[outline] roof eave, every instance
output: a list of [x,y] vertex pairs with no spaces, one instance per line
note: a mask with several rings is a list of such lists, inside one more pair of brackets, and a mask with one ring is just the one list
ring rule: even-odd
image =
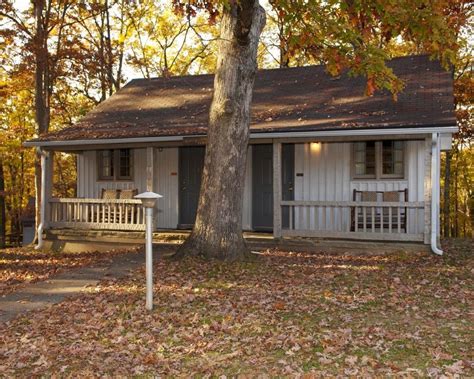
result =
[[[250,133],[250,139],[257,139],[288,138],[288,137],[299,138],[349,136],[359,137],[362,136],[382,136],[406,134],[454,133],[460,129],[455,126],[423,126],[383,128],[347,129],[340,129],[313,131],[303,131],[299,132],[295,131],[255,131]],[[207,136],[203,134],[197,134],[193,135],[170,136],[152,137],[141,137],[100,139],[70,140],[49,141],[31,140],[24,143],[25,147],[61,147],[82,146],[111,144],[122,144],[126,143],[131,144],[163,142],[179,142],[189,138],[201,138]]]

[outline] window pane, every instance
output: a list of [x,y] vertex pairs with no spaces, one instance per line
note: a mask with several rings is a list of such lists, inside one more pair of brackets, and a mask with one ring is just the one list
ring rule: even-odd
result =
[[403,175],[403,141],[383,141],[382,146],[382,173],[386,175]]
[[366,142],[366,175],[375,175],[376,156],[375,147],[375,143],[376,142],[372,141],[370,142]]
[[375,175],[375,142],[371,141],[369,142],[358,142],[354,144],[355,154],[354,153],[355,165],[355,175],[360,176],[364,176],[368,175],[373,176]]
[[120,178],[129,178],[131,175],[130,151],[130,149],[120,149],[119,152],[119,174]]
[[109,178],[113,177],[114,174],[113,169],[113,150],[104,150],[100,151],[100,165],[101,163],[100,170],[100,177],[103,178]]

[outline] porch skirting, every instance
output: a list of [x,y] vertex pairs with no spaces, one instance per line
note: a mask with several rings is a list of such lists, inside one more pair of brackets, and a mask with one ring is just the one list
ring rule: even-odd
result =
[[[400,241],[395,241],[388,243],[380,241],[360,241],[337,238],[317,238],[293,237],[275,238],[269,233],[244,232],[244,236],[250,249],[257,251],[264,251],[272,248],[295,251],[332,253],[333,252],[349,251],[353,254],[363,254],[404,251],[413,252],[428,251],[428,247],[420,242]],[[136,231],[132,232],[101,230],[67,229],[56,229],[45,232],[45,248],[55,251],[75,252],[98,251],[109,251],[113,249],[138,248],[144,246],[144,232]],[[154,244],[158,244],[157,248],[159,253],[159,244],[178,245],[185,241],[191,231],[175,230],[160,230],[154,232]]]

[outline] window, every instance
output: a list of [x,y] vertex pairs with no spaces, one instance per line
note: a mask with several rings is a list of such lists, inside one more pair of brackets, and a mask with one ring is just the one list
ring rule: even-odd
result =
[[97,152],[98,170],[98,176],[99,180],[132,180],[132,153],[131,149],[118,149],[116,150],[101,150]]
[[361,142],[357,142],[353,144],[353,178],[362,179],[404,178],[404,142],[387,140],[378,142],[373,141]]

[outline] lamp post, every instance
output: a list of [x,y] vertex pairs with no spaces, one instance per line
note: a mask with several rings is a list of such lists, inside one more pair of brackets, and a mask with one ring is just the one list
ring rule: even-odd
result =
[[145,238],[146,256],[146,309],[152,310],[153,306],[153,267],[152,258],[153,218],[153,210],[158,199],[163,197],[163,196],[153,192],[144,192],[133,197],[141,200],[146,212],[146,234]]

